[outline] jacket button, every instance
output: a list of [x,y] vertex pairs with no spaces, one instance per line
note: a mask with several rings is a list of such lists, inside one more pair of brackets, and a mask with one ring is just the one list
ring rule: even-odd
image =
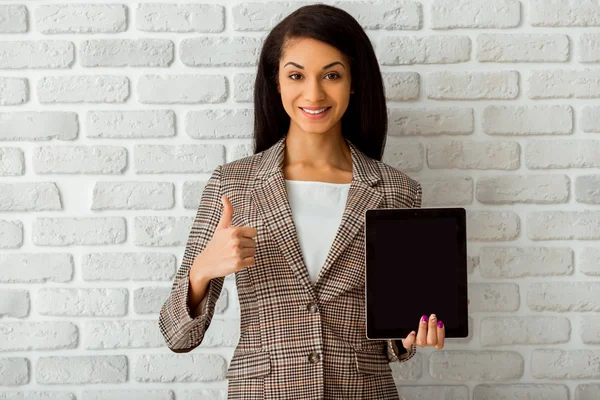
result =
[[309,312],[313,314],[317,314],[318,312],[318,308],[316,304],[311,302],[312,303],[309,303],[307,308]]
[[321,354],[315,351],[316,352],[312,352],[308,357],[308,360],[311,364],[315,364],[321,360],[322,356]]

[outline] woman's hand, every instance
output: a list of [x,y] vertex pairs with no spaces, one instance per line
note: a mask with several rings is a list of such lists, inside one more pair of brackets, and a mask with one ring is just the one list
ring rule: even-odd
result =
[[190,282],[206,282],[213,278],[222,277],[238,271],[254,264],[257,230],[251,227],[245,226],[233,227],[231,223],[233,214],[233,208],[229,200],[226,196],[222,196],[221,200],[224,208],[223,213],[219,222],[211,239],[204,250],[198,255],[194,261],[190,271]]
[[416,343],[417,346],[422,347],[433,346],[437,349],[441,349],[444,347],[445,335],[445,328],[442,321],[438,321],[434,313],[429,318],[424,314],[419,323],[419,327],[417,332],[411,332],[406,338],[402,340],[403,345],[406,349],[410,350],[412,344]]

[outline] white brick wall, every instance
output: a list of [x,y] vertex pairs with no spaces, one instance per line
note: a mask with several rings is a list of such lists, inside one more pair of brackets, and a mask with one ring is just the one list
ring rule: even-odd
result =
[[[239,310],[234,280],[228,278],[204,343],[191,354],[174,354],[166,348],[157,327],[158,312],[171,287],[203,187],[215,166],[251,154],[253,74],[264,35],[283,17],[307,2],[251,2],[220,1],[192,2],[15,0],[0,3],[0,372],[0,400],[225,399],[224,375],[239,334]],[[600,400],[600,208],[600,105],[600,2],[596,0],[325,0],[352,13],[371,37],[383,73],[389,110],[389,140],[383,160],[423,183],[423,206],[468,208],[470,333],[467,339],[448,340],[443,351],[421,350],[412,362],[391,366],[403,399],[492,400],[524,398],[556,400]]]

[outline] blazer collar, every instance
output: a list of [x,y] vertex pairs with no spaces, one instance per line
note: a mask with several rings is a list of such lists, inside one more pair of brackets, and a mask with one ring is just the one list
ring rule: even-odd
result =
[[[381,178],[374,161],[363,153],[346,138],[352,157],[352,179],[345,208],[332,246],[315,285],[311,281],[301,251],[288,199],[286,186],[282,168],[283,164],[286,134],[263,153],[258,164],[255,184],[251,193],[251,198],[264,225],[271,233],[271,237],[277,244],[297,279],[317,301],[326,301],[361,284],[364,288],[364,259],[343,264],[334,262],[353,241],[364,226],[365,214],[367,209],[379,208],[384,196],[376,187]],[[364,255],[364,243],[361,242],[362,250]]]

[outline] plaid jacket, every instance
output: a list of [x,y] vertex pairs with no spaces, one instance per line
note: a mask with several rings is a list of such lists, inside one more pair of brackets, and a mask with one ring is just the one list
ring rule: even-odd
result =
[[223,285],[223,278],[214,279],[209,283],[204,311],[194,319],[187,304],[189,281],[188,273],[193,261],[210,240],[222,213],[221,195],[226,195],[233,206],[232,226],[251,226],[257,229],[255,264],[236,273],[241,322],[240,337],[227,371],[228,399],[399,399],[389,362],[408,360],[406,353],[400,359],[393,349],[391,341],[373,341],[366,338],[365,322],[364,253],[364,219],[366,209],[421,207],[421,187],[418,182],[382,162],[369,158],[346,139],[352,155],[353,176],[345,209],[335,239],[316,283],[311,283],[300,249],[287,196],[282,168],[286,135],[267,150],[217,167],[205,186],[180,267],[174,280],[171,292],[160,311],[159,326],[169,348],[175,352],[189,352],[200,344],[211,322],[215,306]]

